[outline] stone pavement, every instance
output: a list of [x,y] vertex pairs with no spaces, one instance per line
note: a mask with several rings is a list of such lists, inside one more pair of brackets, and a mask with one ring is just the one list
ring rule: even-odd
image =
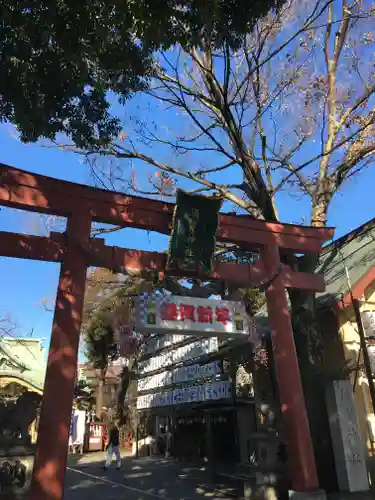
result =
[[121,499],[132,500],[191,500],[207,498],[225,500],[229,497],[222,491],[217,490],[207,482],[207,475],[204,469],[177,466],[173,461],[160,458],[143,458],[137,459],[130,457],[124,457],[122,471],[116,471],[114,462],[108,472],[101,469],[104,459],[104,454],[90,454],[77,461],[71,456],[66,478],[64,500],[117,500]]

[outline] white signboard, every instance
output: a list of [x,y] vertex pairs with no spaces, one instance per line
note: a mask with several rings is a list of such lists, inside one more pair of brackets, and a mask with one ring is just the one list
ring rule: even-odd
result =
[[187,403],[211,401],[230,398],[232,386],[230,381],[216,381],[199,385],[195,385],[173,390],[160,392],[152,394],[138,396],[137,401],[137,410],[163,406],[169,406]]
[[362,311],[361,314],[362,321],[365,334],[366,337],[375,337],[375,312],[373,311]]
[[375,345],[371,344],[372,345],[368,345],[367,348],[368,353],[371,367],[371,370],[372,374],[375,374]]
[[160,354],[139,362],[138,369],[140,375],[161,369],[171,365],[183,362],[217,351],[218,347],[218,341],[217,337],[212,337],[199,340],[177,348],[171,351]]
[[189,335],[177,335],[165,334],[161,335],[157,334],[146,341],[148,342],[144,345],[143,352],[145,354],[149,354],[171,346],[175,344],[181,343],[187,340],[192,337]]
[[250,327],[245,309],[242,302],[216,300],[158,294],[141,293],[136,300],[136,308],[135,325],[138,332],[163,332],[180,331],[187,334],[197,334],[201,336],[224,335],[228,336],[239,335],[249,335]]
[[365,456],[365,449],[361,439],[351,383],[350,381],[342,380],[337,381],[333,381],[331,386],[327,388],[327,406],[337,473],[340,491],[358,492],[367,491],[369,488]]
[[85,430],[86,418],[86,412],[82,410],[73,409],[72,413],[70,429],[69,434],[69,446],[76,445],[82,445],[84,441]]
[[202,378],[214,376],[221,373],[221,366],[220,361],[213,361],[213,362],[202,365],[197,364],[180,367],[170,371],[166,371],[138,380],[138,392],[152,390],[157,388],[174,384],[189,382]]

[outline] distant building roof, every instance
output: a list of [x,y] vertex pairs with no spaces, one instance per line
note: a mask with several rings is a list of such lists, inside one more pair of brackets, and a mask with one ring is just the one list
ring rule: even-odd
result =
[[[325,291],[316,295],[317,299],[317,307],[327,307],[339,302],[349,291],[345,270],[345,266],[347,267],[351,284],[353,288],[375,267],[375,219],[372,219],[354,230],[324,247],[319,257],[319,262],[315,272],[324,274],[326,289]],[[256,313],[255,318],[258,329],[262,332],[269,331],[267,307],[265,305]]]
[[46,369],[46,359],[44,350],[40,339],[34,339],[19,337],[4,337],[0,339],[0,356],[10,363],[4,363],[0,371],[0,376],[15,377],[23,380],[41,391],[43,387]]
[[[123,368],[125,363],[116,362],[109,364],[106,374],[106,379],[107,383],[114,382],[119,382]],[[93,367],[88,363],[84,363],[79,365],[79,369],[81,372],[82,376],[86,377],[86,379],[93,379],[99,378],[99,372],[101,371]]]
[[326,287],[326,291],[317,295],[318,306],[329,305],[340,300],[343,296],[349,292],[345,268],[347,267],[352,288],[375,266],[375,219],[373,219],[359,227],[335,241],[324,248],[319,258],[319,262],[316,272],[324,274]]

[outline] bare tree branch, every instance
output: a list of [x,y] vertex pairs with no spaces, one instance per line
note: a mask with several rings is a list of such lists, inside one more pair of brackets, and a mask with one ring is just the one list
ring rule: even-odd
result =
[[[277,48],[273,51],[263,60],[259,63],[257,67],[260,68],[269,62],[278,54],[285,48],[291,44],[300,34],[309,29],[310,29],[315,22],[327,9],[335,0],[328,0],[319,11],[318,8],[320,1],[318,0],[312,12],[304,24],[302,28],[297,31]],[[248,77],[251,77],[256,69],[255,67],[248,75]],[[242,85],[245,83],[243,80]]]
[[100,235],[106,234],[119,231],[120,230],[124,229],[124,227],[122,226],[114,226],[116,227],[106,228],[93,228],[91,231],[91,237],[94,238]]
[[[226,45],[214,47],[207,36],[197,47],[177,47],[167,53],[160,52],[158,66],[150,89],[146,94],[150,111],[136,115],[134,130],[126,130],[126,139],[100,150],[82,152],[97,162],[94,167],[105,186],[118,182],[132,190],[150,196],[173,196],[177,179],[185,179],[184,188],[199,193],[218,194],[241,209],[268,220],[278,220],[277,204],[280,189],[287,188],[290,194],[309,197],[313,213],[312,224],[320,226],[325,224],[329,203],[344,180],[359,172],[372,159],[372,131],[374,116],[371,107],[375,89],[371,72],[366,62],[371,49],[363,35],[374,14],[357,1],[348,6],[348,0],[317,0],[312,7],[308,0],[288,2],[280,12],[272,12],[257,23],[254,31],[246,36],[235,52]],[[124,176],[114,174],[111,168],[100,170],[104,156],[113,157],[122,165],[122,160],[138,160],[164,174],[161,178],[155,174],[141,176],[138,183],[126,169]],[[189,171],[179,167],[179,160],[189,160]]]
[[[336,189],[339,189],[342,184],[354,167],[357,167],[360,162],[367,157],[375,153],[375,142],[364,147],[346,159],[344,163],[340,164],[336,169],[335,173],[334,173]],[[356,168],[356,173],[358,173],[360,169]]]
[[14,332],[18,329],[17,325],[11,318],[8,314],[5,314],[0,317],[0,337],[13,336]]
[[154,166],[160,170],[192,180],[204,186],[217,192],[222,196],[240,206],[248,211],[249,205],[229,191],[231,189],[243,189],[243,184],[227,184],[223,185],[212,182],[194,174],[168,165],[157,161],[151,157],[136,151],[131,151],[121,147],[121,151],[117,151],[113,149],[103,150],[102,152],[109,156],[114,156],[118,158],[134,159],[139,160]]
[[361,133],[373,125],[371,124],[373,123],[365,125],[355,132],[348,137],[340,141],[334,146],[331,149],[317,155],[295,168],[277,185],[274,191],[275,193],[281,189],[288,181],[291,177],[313,163],[325,156],[331,155],[335,151],[344,146]]

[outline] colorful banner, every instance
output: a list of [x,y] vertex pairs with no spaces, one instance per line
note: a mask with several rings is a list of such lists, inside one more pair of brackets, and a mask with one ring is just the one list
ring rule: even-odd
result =
[[244,306],[241,302],[216,300],[158,294],[142,293],[136,299],[135,325],[138,332],[180,332],[184,334],[193,334],[201,336],[224,335],[222,336],[250,335],[252,326],[249,322]]
[[188,194],[178,189],[177,195],[168,257],[167,264],[167,270],[172,271],[182,271],[188,274],[193,274],[199,276],[209,275],[211,272],[211,262],[213,253],[215,249],[215,237],[218,224],[218,214],[223,200],[201,196]]

